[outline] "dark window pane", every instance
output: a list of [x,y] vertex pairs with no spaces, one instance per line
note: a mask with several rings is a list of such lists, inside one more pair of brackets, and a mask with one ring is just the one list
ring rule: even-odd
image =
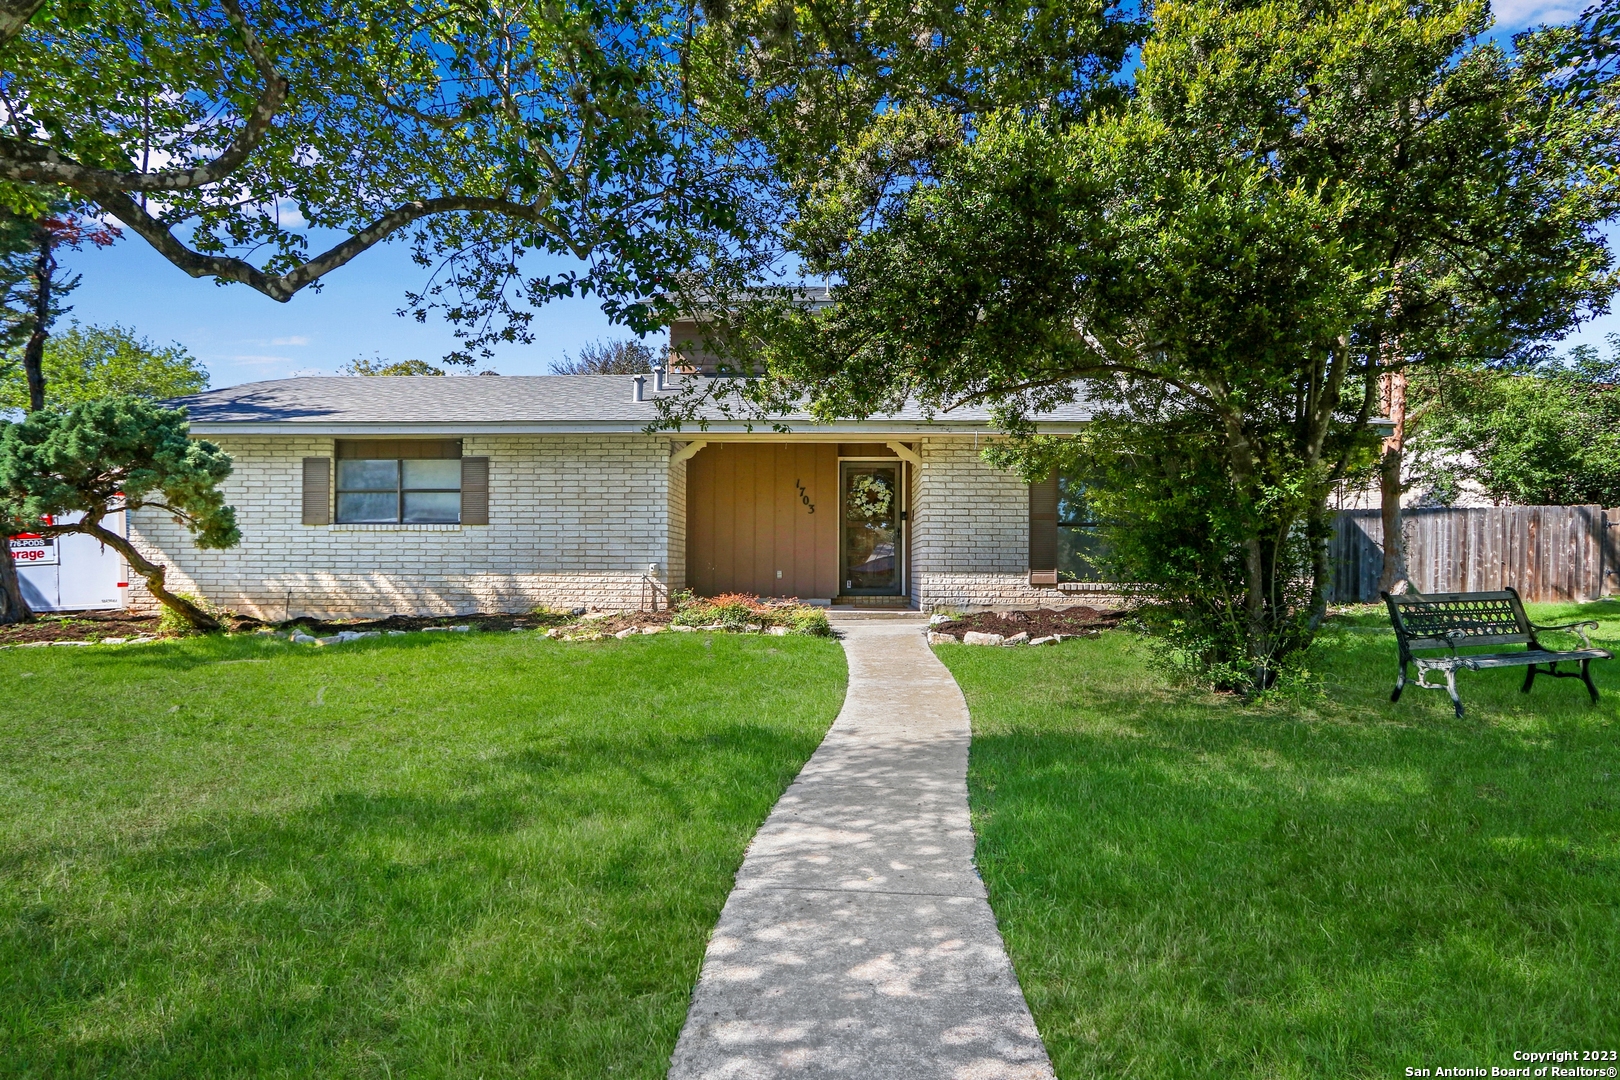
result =
[[337,518],[339,523],[387,523],[398,521],[398,497],[394,492],[339,492],[337,503]]
[[1084,486],[1076,479],[1060,475],[1058,479],[1058,505],[1057,516],[1059,526],[1087,526],[1096,524],[1094,515],[1088,500],[1086,499]]
[[1103,552],[1101,538],[1095,526],[1059,526],[1058,531],[1058,565],[1059,581],[1097,582],[1107,580],[1095,562]]
[[405,521],[420,523],[459,523],[460,496],[458,492],[408,492],[404,496]]
[[399,463],[395,460],[338,460],[338,491],[393,491],[398,489]]
[[403,461],[403,485],[405,489],[433,489],[459,491],[461,484],[461,463],[460,459],[444,460],[414,460],[408,459]]

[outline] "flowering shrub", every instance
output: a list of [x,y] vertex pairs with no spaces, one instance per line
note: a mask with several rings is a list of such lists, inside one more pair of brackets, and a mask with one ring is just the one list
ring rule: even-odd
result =
[[787,627],[791,632],[819,636],[831,636],[831,628],[824,610],[800,603],[797,599],[765,598],[749,594],[729,593],[710,598],[695,597],[689,593],[681,593],[672,598],[677,612],[671,621],[676,625],[705,626],[718,625],[727,630],[737,631],[775,626]]

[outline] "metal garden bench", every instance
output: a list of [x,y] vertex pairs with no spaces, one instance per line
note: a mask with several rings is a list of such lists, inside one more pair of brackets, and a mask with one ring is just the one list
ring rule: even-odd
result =
[[[1409,663],[1418,668],[1417,686],[1428,689],[1446,689],[1459,719],[1465,713],[1456,688],[1456,671],[1521,666],[1528,668],[1521,692],[1529,693],[1537,673],[1556,678],[1578,678],[1583,680],[1594,704],[1599,696],[1589,672],[1590,660],[1614,658],[1608,651],[1592,647],[1585,631],[1597,628],[1599,623],[1588,621],[1556,626],[1531,625],[1517,591],[1511,588],[1492,592],[1395,595],[1380,593],[1388,607],[1399,648],[1400,673],[1390,701],[1398,701],[1407,682]],[[1545,648],[1538,640],[1537,631],[1571,631],[1579,636],[1585,648],[1562,651]],[[1523,651],[1459,654],[1459,647],[1524,644]],[[1413,650],[1448,650],[1449,656],[1415,657]],[[1444,672],[1444,687],[1426,680],[1430,671]],[[1579,672],[1557,670],[1558,663],[1579,663]]]

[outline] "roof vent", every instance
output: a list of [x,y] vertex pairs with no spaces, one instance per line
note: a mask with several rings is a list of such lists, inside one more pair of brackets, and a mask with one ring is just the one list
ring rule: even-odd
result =
[[646,376],[638,374],[633,377],[633,388],[632,401],[636,402],[640,402],[644,401],[644,392]]

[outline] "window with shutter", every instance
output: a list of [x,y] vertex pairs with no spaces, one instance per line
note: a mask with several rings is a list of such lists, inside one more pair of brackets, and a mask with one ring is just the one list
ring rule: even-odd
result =
[[336,445],[336,520],[338,524],[454,524],[462,521],[462,483],[461,440],[337,440]]
[[489,525],[489,457],[462,457],[461,462],[461,505],[460,520],[463,525]]
[[331,459],[324,457],[305,457],[303,461],[302,508],[302,525],[330,525],[330,485]]

